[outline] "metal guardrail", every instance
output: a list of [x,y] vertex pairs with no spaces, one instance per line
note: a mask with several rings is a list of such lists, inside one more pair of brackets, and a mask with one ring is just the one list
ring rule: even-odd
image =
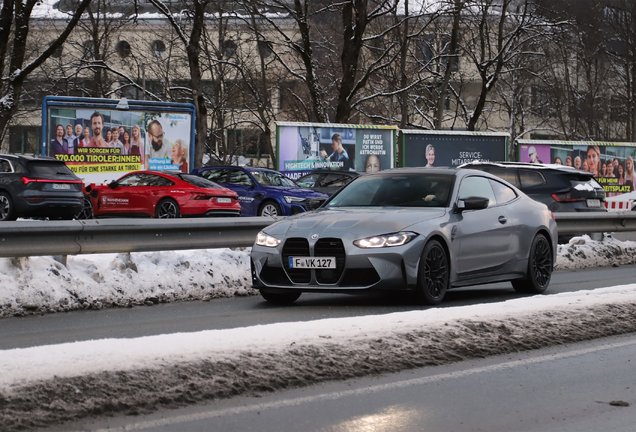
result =
[[[275,221],[275,219],[263,217],[243,217],[237,218],[169,219],[164,220],[150,219],[106,219],[75,221],[24,221],[0,223],[0,257],[39,256],[59,256],[96,253],[112,253],[236,247],[248,247],[252,246],[257,233]],[[555,213],[559,234],[573,234],[593,232],[609,232],[636,231],[636,212],[619,212],[595,213]]]
[[557,224],[559,234],[574,234],[596,232],[619,232],[636,231],[636,211],[624,211],[620,212],[568,212],[554,213]]
[[24,221],[0,223],[0,257],[86,254],[198,249],[233,247],[251,247],[258,232],[276,220],[266,217],[243,217],[239,218],[164,219],[107,219],[72,221]]

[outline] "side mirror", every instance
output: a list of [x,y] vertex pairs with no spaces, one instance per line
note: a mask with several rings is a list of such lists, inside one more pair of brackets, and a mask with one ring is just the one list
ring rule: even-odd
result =
[[116,181],[112,181],[112,182],[108,184],[108,187],[112,189],[114,189],[118,186],[118,182]]
[[458,202],[455,207],[456,212],[460,213],[466,210],[478,210],[487,208],[489,204],[490,200],[484,197],[476,197],[472,196],[462,199],[458,200]]

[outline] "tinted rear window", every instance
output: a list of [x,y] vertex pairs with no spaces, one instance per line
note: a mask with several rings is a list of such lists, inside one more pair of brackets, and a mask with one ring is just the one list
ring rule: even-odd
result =
[[31,174],[43,176],[67,176],[76,177],[73,173],[63,162],[51,161],[31,161],[27,163],[27,168]]
[[544,176],[536,170],[519,170],[519,175],[521,183],[521,187],[523,188],[540,186],[546,183]]
[[204,178],[193,175],[187,174],[183,174],[178,177],[188,183],[194,186],[202,188],[221,188],[221,186],[211,181]]

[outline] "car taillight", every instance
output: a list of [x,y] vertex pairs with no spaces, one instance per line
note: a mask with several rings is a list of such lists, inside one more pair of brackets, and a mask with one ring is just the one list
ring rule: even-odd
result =
[[190,199],[193,200],[209,200],[213,198],[213,195],[197,192],[191,192],[191,196]]
[[83,183],[83,181],[81,180],[62,180],[40,179],[36,179],[25,177],[21,177],[22,182],[25,184],[32,182],[56,183]]
[[574,202],[583,201],[586,199],[581,197],[575,198],[572,197],[569,192],[567,193],[552,194],[552,196],[556,201],[561,202]]
[[556,221],[556,219],[552,211],[550,211],[550,216],[551,214],[552,219]]

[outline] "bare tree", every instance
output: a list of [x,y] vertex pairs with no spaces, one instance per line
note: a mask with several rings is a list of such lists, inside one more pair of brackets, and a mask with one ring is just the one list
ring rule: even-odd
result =
[[206,143],[207,131],[207,108],[202,90],[203,86],[203,76],[200,59],[202,36],[204,32],[205,10],[211,0],[188,0],[186,8],[179,13],[185,16],[190,25],[189,34],[180,21],[163,2],[156,0],[149,0],[168,20],[183,45],[187,55],[192,91],[192,99],[195,106],[195,148],[194,163],[195,167],[201,167]]
[[34,6],[39,2],[35,0],[4,0],[0,12],[0,71],[2,75],[2,81],[0,85],[2,96],[0,107],[0,138],[4,138],[9,122],[18,109],[24,83],[28,76],[41,65],[64,43],[86,9],[92,0],[82,0],[71,17],[66,27],[57,37],[46,50],[26,64],[27,45],[30,28],[30,22]]

